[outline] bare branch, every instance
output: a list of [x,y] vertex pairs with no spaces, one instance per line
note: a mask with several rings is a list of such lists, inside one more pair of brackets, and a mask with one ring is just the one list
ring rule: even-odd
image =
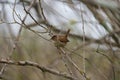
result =
[[50,73],[54,75],[55,75],[65,78],[72,80],[76,80],[77,79],[73,77],[68,74],[62,73],[56,70],[45,67],[38,64],[34,62],[28,61],[22,61],[16,62],[9,60],[1,60],[0,63],[11,65],[24,66],[29,66],[34,67],[41,70],[41,71]]

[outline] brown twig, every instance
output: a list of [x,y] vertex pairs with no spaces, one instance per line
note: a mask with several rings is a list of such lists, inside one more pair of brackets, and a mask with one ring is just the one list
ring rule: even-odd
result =
[[[86,80],[90,80],[89,79],[86,74],[85,72],[81,71],[77,65],[77,64],[74,63],[74,62],[64,50],[63,48],[59,48],[59,49],[61,52],[61,54],[63,54],[68,62],[74,67],[71,68],[75,68]],[[69,64],[68,66],[70,66]],[[84,58],[84,57],[83,56],[83,58]],[[75,74],[75,76],[76,76],[76,75]]]
[[34,62],[28,61],[20,61],[16,62],[9,60],[10,61],[6,60],[1,60],[0,63],[11,65],[24,66],[29,66],[34,67],[41,70],[41,71],[50,73],[54,75],[55,75],[66,78],[71,80],[75,80],[77,79],[73,77],[68,74],[62,73],[56,70],[45,67],[38,64]]

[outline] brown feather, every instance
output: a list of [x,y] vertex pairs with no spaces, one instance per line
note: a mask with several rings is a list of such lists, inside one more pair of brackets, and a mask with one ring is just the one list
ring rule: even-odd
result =
[[68,38],[67,38],[69,34],[70,30],[69,28],[65,35],[56,35],[52,36],[52,38],[51,39],[55,41],[59,41],[65,43],[69,42]]

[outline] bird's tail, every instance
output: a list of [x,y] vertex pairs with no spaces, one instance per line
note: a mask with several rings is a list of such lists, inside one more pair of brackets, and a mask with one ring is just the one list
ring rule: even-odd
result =
[[70,29],[69,28],[66,34],[66,36],[67,38],[70,32]]

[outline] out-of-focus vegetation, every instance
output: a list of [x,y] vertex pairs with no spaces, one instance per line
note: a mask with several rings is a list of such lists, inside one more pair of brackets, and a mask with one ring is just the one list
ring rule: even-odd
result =
[[[0,1],[1,6],[0,13],[1,18],[0,25],[0,76],[1,80],[67,80],[71,78],[74,80],[119,80],[120,78],[120,37],[120,5],[120,1],[116,0],[108,0],[99,2],[98,0],[76,0],[78,1],[70,0],[50,0],[52,1],[46,0],[15,0],[13,3],[8,1]],[[55,34],[65,34],[67,29],[71,29],[68,39],[70,40],[64,48],[58,48],[54,45],[54,41],[51,40],[51,36]],[[33,64],[33,66],[25,66],[29,64],[27,64],[20,66],[20,64],[10,65],[9,61],[17,62],[22,61],[32,61],[32,62],[45,67],[45,68],[40,69]],[[66,8],[67,13],[61,12]],[[70,78],[64,76],[68,75]],[[8,6],[11,9],[7,9]],[[5,63],[1,62],[5,60]],[[68,16],[65,15],[68,14]]]

